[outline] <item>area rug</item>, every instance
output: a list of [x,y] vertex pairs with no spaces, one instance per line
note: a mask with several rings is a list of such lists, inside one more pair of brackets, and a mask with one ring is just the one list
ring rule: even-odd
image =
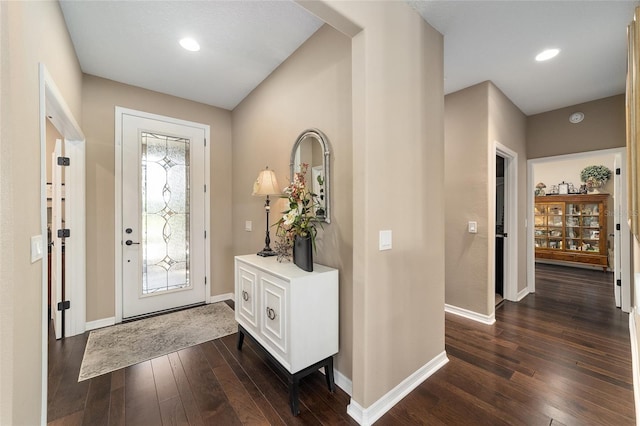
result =
[[234,311],[224,302],[212,304],[161,315],[91,331],[87,342],[78,380],[81,381],[170,353],[195,345],[231,334],[237,331],[237,324],[234,318]]

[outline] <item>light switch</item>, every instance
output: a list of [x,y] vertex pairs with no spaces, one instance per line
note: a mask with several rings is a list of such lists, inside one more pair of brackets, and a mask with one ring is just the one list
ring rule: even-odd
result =
[[245,231],[252,231],[252,221],[245,221]]
[[468,224],[468,232],[471,233],[477,233],[477,222],[475,221],[469,221]]
[[31,264],[43,258],[43,242],[42,235],[31,236]]
[[390,230],[379,231],[379,249],[380,251],[385,250],[390,250],[392,247],[392,231]]

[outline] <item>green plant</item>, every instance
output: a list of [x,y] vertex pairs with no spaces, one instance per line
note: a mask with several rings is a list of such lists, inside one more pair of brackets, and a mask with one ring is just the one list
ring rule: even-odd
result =
[[588,166],[583,169],[580,174],[581,181],[593,186],[597,186],[604,185],[610,178],[612,173],[610,169],[605,166],[601,165],[591,165],[593,166]]

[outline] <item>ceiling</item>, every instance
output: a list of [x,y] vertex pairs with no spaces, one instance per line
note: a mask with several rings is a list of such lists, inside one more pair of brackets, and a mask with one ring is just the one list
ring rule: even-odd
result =
[[[321,26],[322,22],[292,1],[74,1],[62,0],[61,7],[83,72],[101,77],[231,110]],[[430,24],[444,35],[445,51],[445,94],[491,79],[527,116],[617,94],[624,93],[626,66],[626,28],[639,1],[608,0],[604,1],[456,1],[407,0]],[[548,46],[562,49],[557,58],[538,64],[533,57]],[[189,52],[179,47],[178,40],[186,36],[196,37],[202,48],[199,52]]]

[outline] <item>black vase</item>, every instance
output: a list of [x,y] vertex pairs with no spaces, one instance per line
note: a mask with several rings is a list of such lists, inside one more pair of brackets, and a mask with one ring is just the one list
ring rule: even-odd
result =
[[313,252],[312,241],[311,237],[303,237],[296,235],[294,239],[293,252],[293,259],[295,264],[302,269],[309,272],[313,272]]

